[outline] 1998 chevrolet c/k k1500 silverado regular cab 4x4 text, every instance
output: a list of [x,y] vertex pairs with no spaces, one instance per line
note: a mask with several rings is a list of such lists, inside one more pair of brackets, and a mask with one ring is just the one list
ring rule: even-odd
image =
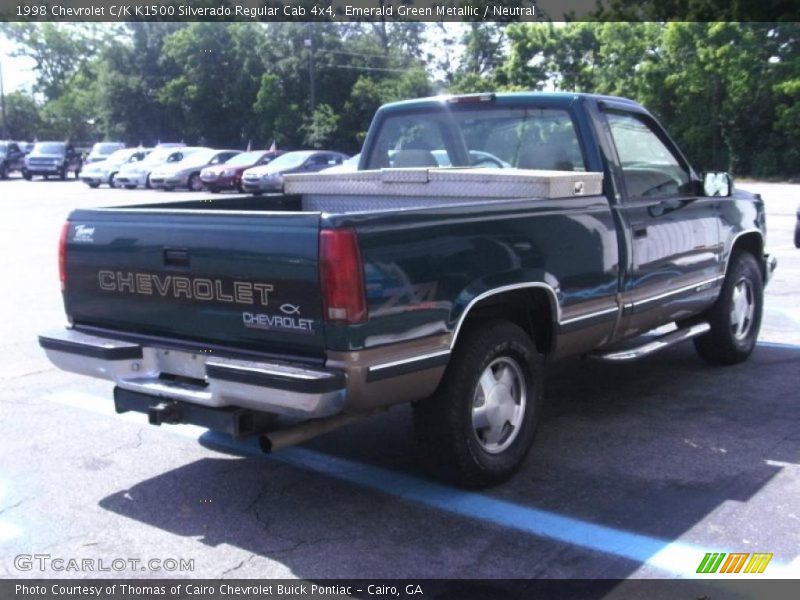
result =
[[[746,359],[754,348],[762,315],[763,289],[776,263],[765,254],[764,208],[760,197],[734,190],[727,174],[709,173],[699,177],[653,117],[630,100],[587,95],[522,93],[422,99],[383,106],[374,117],[357,172],[286,177],[283,194],[74,211],[63,229],[59,260],[69,328],[39,338],[50,359],[63,369],[114,381],[116,410],[146,412],[153,424],[188,422],[239,435],[258,435],[265,450],[276,450],[397,403],[413,402],[416,438],[424,459],[442,476],[466,486],[487,486],[511,476],[531,447],[540,412],[543,364],[566,356],[589,354],[608,360],[634,359],[690,337],[709,363],[730,364]],[[673,322],[678,328],[657,338],[640,336]]]

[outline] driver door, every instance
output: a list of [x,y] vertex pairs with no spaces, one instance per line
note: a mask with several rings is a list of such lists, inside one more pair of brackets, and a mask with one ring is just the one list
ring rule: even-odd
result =
[[609,131],[617,152],[618,165],[624,201],[620,208],[620,216],[625,224],[629,250],[627,276],[622,285],[622,300],[625,308],[621,334],[625,337],[649,330],[660,325],[696,314],[712,303],[721,284],[720,269],[721,253],[718,211],[719,199],[698,195],[700,188],[688,164],[663,131],[648,115],[620,110],[607,110],[605,115]]

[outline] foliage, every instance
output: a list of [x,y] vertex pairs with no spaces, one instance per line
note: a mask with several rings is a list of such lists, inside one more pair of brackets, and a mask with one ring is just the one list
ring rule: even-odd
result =
[[[106,138],[134,144],[179,141],[227,147],[268,147],[274,139],[280,148],[326,147],[352,153],[358,152],[376,108],[385,102],[429,95],[436,92],[466,93],[511,90],[586,92],[628,96],[647,106],[661,120],[696,167],[727,169],[743,176],[800,177],[800,23],[690,22],[710,11],[754,21],[759,9],[738,2],[723,6],[721,0],[672,0],[667,3],[602,0],[596,16],[606,19],[633,14],[656,20],[663,10],[685,9],[688,22],[466,23],[456,30],[440,24],[377,22],[362,23],[300,22],[68,24],[44,23],[9,23],[0,25],[0,32],[16,43],[17,52],[34,60],[36,80],[30,92],[7,94],[7,129],[12,137],[69,139],[85,143]],[[426,36],[438,42],[433,48],[425,43]],[[795,9],[785,2],[787,15]]]

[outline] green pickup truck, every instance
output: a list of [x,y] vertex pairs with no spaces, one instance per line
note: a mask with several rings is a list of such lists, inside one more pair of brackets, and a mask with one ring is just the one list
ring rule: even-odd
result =
[[513,475],[531,447],[541,411],[543,370],[550,361],[581,354],[609,361],[633,360],[692,338],[700,356],[713,365],[744,361],[754,349],[761,321],[764,287],[777,263],[765,253],[765,214],[761,198],[734,188],[727,173],[696,173],[653,116],[629,99],[580,94],[507,93],[419,99],[382,106],[373,119],[356,172],[286,176],[283,193],[73,211],[62,231],[59,262],[68,328],[39,337],[50,360],[62,369],[114,381],[115,410],[147,413],[150,423],[192,423],[239,436],[257,436],[266,451],[276,451],[400,403],[412,402],[416,441],[424,461],[444,479],[469,487],[491,486]]

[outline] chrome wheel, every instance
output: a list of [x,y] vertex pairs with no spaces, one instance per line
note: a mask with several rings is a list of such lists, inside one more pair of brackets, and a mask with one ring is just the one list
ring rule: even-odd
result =
[[472,426],[480,446],[488,453],[495,454],[502,452],[511,445],[519,433],[526,409],[526,381],[520,366],[513,358],[506,356],[497,358],[489,364],[482,374],[474,392],[472,408]]
[[737,340],[742,340],[748,336],[753,322],[756,305],[755,299],[755,295],[752,284],[747,278],[742,278],[734,285],[731,304],[730,318],[732,333]]

